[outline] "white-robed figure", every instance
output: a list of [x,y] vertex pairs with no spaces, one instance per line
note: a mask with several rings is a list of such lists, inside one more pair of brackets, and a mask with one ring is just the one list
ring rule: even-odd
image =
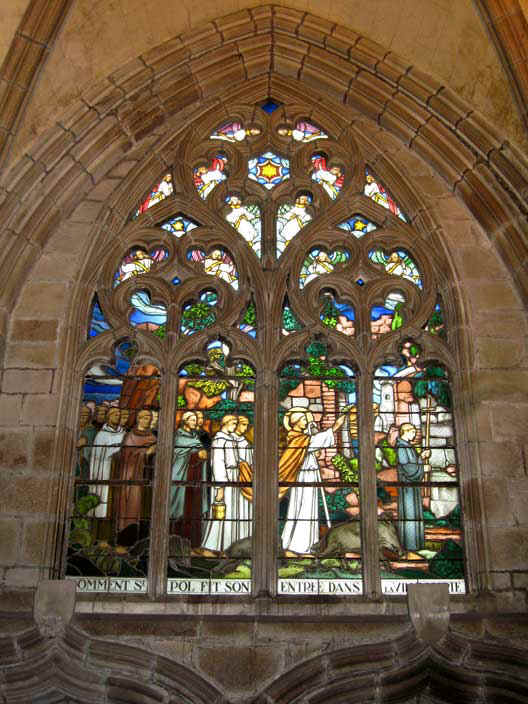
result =
[[[120,451],[125,434],[125,430],[120,425],[121,410],[117,407],[111,407],[107,412],[105,424],[95,436],[90,462],[89,473],[90,480],[103,481],[110,480],[113,456]],[[100,503],[94,508],[93,515],[97,518],[107,518],[109,484],[104,485],[89,485],[89,492],[100,497]]]
[[294,407],[285,414],[283,423],[288,433],[288,445],[279,461],[279,478],[283,481],[295,481],[302,485],[289,488],[289,501],[286,519],[281,536],[282,546],[287,556],[310,553],[313,545],[319,541],[319,494],[321,487],[309,485],[322,480],[316,455],[321,450],[335,446],[335,433],[344,423],[345,415],[341,415],[329,429],[311,434],[308,426],[313,423],[313,414],[305,408]]
[[[245,461],[252,469],[253,465],[253,449],[250,445],[245,435],[249,425],[249,420],[245,415],[238,416],[238,422],[234,434],[237,441],[237,449],[239,461]],[[239,522],[238,535],[238,539],[249,537],[251,535],[252,515],[252,503],[245,497],[241,488],[234,488],[233,491],[238,493],[238,511],[237,518]]]
[[[240,539],[240,526],[238,522],[239,506],[241,492],[238,487],[213,485],[212,490],[213,501],[205,526],[202,544],[202,552],[206,555],[210,553],[215,554],[223,552],[233,543]],[[238,424],[238,416],[232,415],[227,415],[222,418],[220,431],[214,436],[210,450],[213,484],[217,482],[239,482],[239,473],[238,436],[234,433]],[[219,512],[224,511],[225,504],[225,513],[222,517]]]
[[225,199],[230,209],[225,218],[229,223],[233,227],[237,230],[255,252],[260,255],[261,228],[260,223],[260,211],[257,205],[252,204],[248,206],[244,206],[241,199],[235,195],[230,195]]

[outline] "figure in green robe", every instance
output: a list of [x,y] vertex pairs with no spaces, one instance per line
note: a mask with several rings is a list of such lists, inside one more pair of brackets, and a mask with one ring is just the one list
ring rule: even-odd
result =
[[189,411],[183,415],[181,426],[175,431],[174,440],[172,475],[172,481],[190,481],[193,485],[172,485],[171,490],[170,512],[171,526],[171,532],[189,539],[192,547],[199,547],[202,539],[202,519],[209,509],[208,491],[205,485],[200,486],[199,482],[205,482],[207,478],[206,460],[207,454],[197,432],[197,416],[195,412]]
[[[398,490],[398,530],[401,543],[406,550],[415,552],[423,549],[425,544],[422,495],[420,486],[400,486]],[[409,483],[422,482],[424,478],[424,467],[423,460],[430,456],[430,450],[426,449],[419,455],[415,447],[411,444],[417,433],[415,426],[409,423],[405,423],[400,426],[398,439],[396,443],[398,463],[398,479],[402,484]]]

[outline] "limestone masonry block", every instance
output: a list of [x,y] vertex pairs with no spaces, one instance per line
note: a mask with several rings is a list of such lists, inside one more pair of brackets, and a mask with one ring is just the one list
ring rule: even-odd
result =
[[20,530],[20,523],[19,519],[10,517],[0,519],[0,564],[5,565],[14,564],[18,556],[18,545]]
[[57,416],[58,406],[58,396],[49,394],[34,394],[26,396],[23,404],[22,415],[22,425],[49,426],[55,424]]
[[16,369],[4,370],[2,381],[2,391],[5,393],[16,393],[14,394],[27,393],[31,394],[38,393],[48,393],[51,387],[52,379],[52,370],[38,370]]
[[0,394],[0,426],[16,426],[20,420],[21,406],[23,397],[20,395],[12,395]]

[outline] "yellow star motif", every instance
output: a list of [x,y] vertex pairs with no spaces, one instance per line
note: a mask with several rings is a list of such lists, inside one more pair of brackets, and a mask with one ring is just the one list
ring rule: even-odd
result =
[[275,178],[279,176],[279,169],[276,165],[269,161],[266,161],[260,168],[260,172],[263,177],[270,181]]

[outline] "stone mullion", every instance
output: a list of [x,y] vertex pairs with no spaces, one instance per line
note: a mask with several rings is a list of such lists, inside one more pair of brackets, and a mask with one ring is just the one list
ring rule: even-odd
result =
[[158,598],[166,593],[166,581],[169,535],[169,505],[174,427],[178,389],[178,378],[176,374],[166,373],[162,374],[160,399],[161,403],[153,492],[150,535],[149,588],[149,595],[153,598]]
[[276,564],[277,554],[276,524],[278,487],[277,461],[278,433],[277,422],[278,394],[276,374],[271,369],[257,370],[257,391],[255,405],[255,447],[254,456],[255,460],[253,480],[254,510],[252,566],[253,582],[253,592],[255,596],[274,596],[276,592]]
[[362,560],[364,587],[364,594],[370,598],[377,598],[381,592],[379,568],[379,555],[377,531],[377,504],[375,458],[375,449],[373,439],[372,378],[370,374],[360,373],[357,386],[358,390],[358,423],[360,455],[360,475],[359,479],[360,489],[360,501]]

